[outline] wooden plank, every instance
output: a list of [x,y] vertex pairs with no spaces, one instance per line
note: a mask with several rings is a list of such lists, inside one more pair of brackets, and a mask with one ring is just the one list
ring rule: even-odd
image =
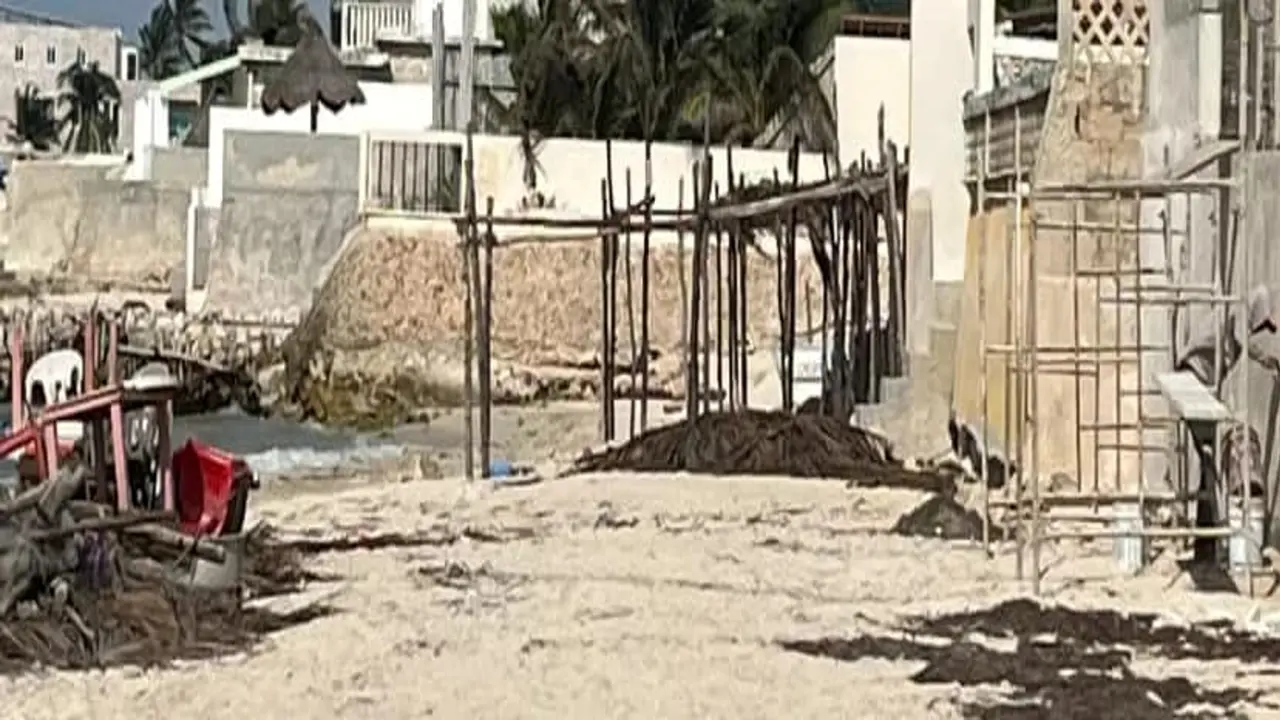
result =
[[1240,149],[1240,142],[1236,140],[1217,140],[1202,145],[1161,173],[1157,174],[1153,179],[1166,180],[1183,180],[1188,179],[1217,161],[1236,152]]
[[1223,403],[1219,400],[1190,372],[1183,371],[1158,374],[1156,380],[1162,394],[1169,402],[1175,415],[1180,419],[1193,422],[1224,422],[1232,420],[1232,415]]

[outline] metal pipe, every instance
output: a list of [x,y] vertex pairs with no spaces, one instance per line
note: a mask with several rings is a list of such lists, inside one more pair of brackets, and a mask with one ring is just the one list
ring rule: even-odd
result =
[[492,389],[492,364],[493,286],[493,231],[492,220],[494,212],[494,198],[490,195],[486,201],[486,227],[483,240],[482,281],[483,289],[479,328],[480,329],[479,370],[481,378],[480,389],[480,457],[483,476],[488,479],[492,473],[491,459],[492,447],[492,412],[493,408]]
[[[637,405],[637,370],[639,363],[634,304],[633,284],[632,231],[628,226],[624,231],[623,244],[624,299],[628,325],[629,355],[628,376],[629,380],[628,395],[628,418],[629,438],[634,438],[637,433],[638,410]],[[625,202],[628,209],[633,207],[631,167],[626,167],[625,172]]]
[[988,367],[986,294],[987,237],[988,231],[985,214],[986,196],[986,175],[989,169],[991,121],[990,110],[984,111],[984,137],[983,154],[978,167],[979,177],[976,190],[978,211],[981,218],[980,226],[977,275],[978,291],[978,309],[977,318],[979,334],[980,364],[979,391],[981,413],[983,449],[980,470],[983,502],[982,525],[982,538],[984,553],[991,556],[991,502],[989,477],[990,435],[988,397]]
[[[1021,367],[1025,350],[1025,317],[1024,304],[1027,300],[1023,286],[1022,225],[1023,204],[1024,198],[1021,185],[1022,181],[1021,135],[1020,108],[1014,105],[1015,138],[1014,221],[1014,279],[1012,283],[1016,300],[1014,314],[1017,321],[1014,330],[1015,360]],[[1027,414],[1025,399],[1026,375],[1018,371],[1015,375],[1015,406],[1016,418],[1014,424],[1017,434],[1017,446],[1014,450],[1016,468],[1026,471],[1023,454]],[[1025,579],[1024,556],[1026,540],[1023,525],[1019,522],[1017,534],[1016,578],[1020,581]],[[1021,502],[1027,477],[1034,483],[1038,480],[1022,471],[1015,485],[1015,498]],[[1033,532],[1032,543],[1037,542]],[[1038,576],[1038,568],[1032,569]]]
[[[1072,203],[1072,228],[1070,233],[1069,262],[1069,274],[1072,298],[1071,317],[1072,336],[1077,350],[1076,360],[1081,359],[1078,354],[1081,335],[1080,320],[1079,263],[1078,253],[1079,249],[1079,231],[1078,226],[1081,216],[1081,202],[1077,201]],[[1076,372],[1074,376],[1074,399],[1075,421],[1077,425],[1077,432],[1073,434],[1075,467],[1076,492],[1083,491],[1083,449],[1080,431],[1084,425],[1082,418],[1083,411],[1082,380],[1080,373]]]

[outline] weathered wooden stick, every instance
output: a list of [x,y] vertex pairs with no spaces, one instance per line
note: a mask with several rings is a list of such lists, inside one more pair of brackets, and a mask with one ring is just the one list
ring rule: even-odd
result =
[[211,372],[225,374],[235,374],[232,368],[193,355],[150,347],[127,344],[121,344],[118,348],[118,352],[122,355],[142,359],[166,360],[196,366]]
[[173,514],[163,511],[149,511],[144,513],[107,517],[87,520],[63,527],[31,531],[24,534],[26,538],[35,541],[57,539],[88,531],[119,530],[145,524],[158,522],[173,519]]
[[44,484],[26,489],[8,501],[0,502],[0,520],[33,509],[39,502],[44,492]]
[[37,574],[37,560],[33,546],[28,543],[19,543],[15,548],[0,555],[0,617],[6,616],[14,604],[25,592]]
[[199,538],[185,535],[173,529],[151,523],[147,523],[123,528],[124,533],[143,537],[157,544],[183,552],[189,552],[204,560],[221,563],[226,560],[226,552],[224,548],[211,543],[200,542]]
[[37,512],[46,525],[53,525],[57,515],[72,498],[80,494],[89,474],[87,468],[82,465],[77,467],[60,470],[54,477],[46,481],[39,486],[42,491],[35,508]]
[[124,570],[127,578],[145,581],[153,581],[166,582],[172,580],[172,576],[160,562],[151,558],[129,558],[124,561]]
[[111,516],[115,514],[115,508],[94,501],[84,500],[73,500],[67,503],[66,509],[76,521],[80,521]]

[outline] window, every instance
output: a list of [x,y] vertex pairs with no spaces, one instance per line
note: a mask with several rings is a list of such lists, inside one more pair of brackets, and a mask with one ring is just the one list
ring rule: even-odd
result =
[[49,46],[46,51],[46,62],[50,65],[57,65],[57,48],[54,46]]
[[126,51],[125,60],[125,81],[137,81],[139,72],[138,65],[138,57],[136,51],[131,49]]
[[14,47],[14,58],[15,64],[24,64],[25,60],[25,49],[23,45],[20,44]]

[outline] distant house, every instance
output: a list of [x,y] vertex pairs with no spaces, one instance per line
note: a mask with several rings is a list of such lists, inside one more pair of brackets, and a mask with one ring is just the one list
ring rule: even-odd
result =
[[[132,130],[131,110],[140,74],[137,49],[125,42],[122,32],[116,28],[88,26],[7,6],[0,4],[0,115],[6,125],[15,118],[17,111],[17,95],[31,85],[51,100],[58,94],[57,75],[77,60],[89,63],[96,62],[102,70],[116,79],[122,96],[119,120],[120,138],[130,138]],[[0,138],[0,144],[8,145],[6,131]]]

